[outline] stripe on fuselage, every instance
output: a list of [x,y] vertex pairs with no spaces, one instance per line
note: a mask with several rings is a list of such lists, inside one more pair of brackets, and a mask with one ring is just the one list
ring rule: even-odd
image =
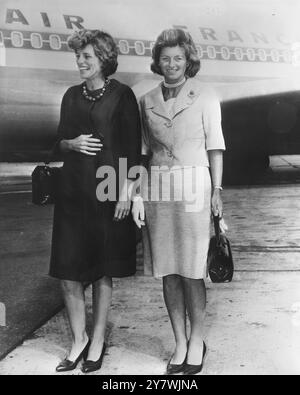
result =
[[[292,63],[292,51],[273,48],[264,48],[235,46],[208,44],[196,44],[197,49],[200,59],[205,60],[240,61],[249,62]],[[0,44],[7,48],[18,48],[38,50],[44,50],[58,52],[70,52],[67,43],[68,38],[70,35],[58,33],[49,33],[32,31],[10,30],[4,29],[0,31]],[[136,40],[130,39],[114,38],[118,46],[120,55],[150,57],[154,42],[147,40]]]

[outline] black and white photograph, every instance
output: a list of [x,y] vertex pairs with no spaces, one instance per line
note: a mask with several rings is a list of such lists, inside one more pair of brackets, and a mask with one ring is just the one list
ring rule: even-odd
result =
[[101,390],[200,390],[200,376],[247,375],[300,375],[300,2],[295,0],[37,0],[0,0],[0,375],[98,376]]

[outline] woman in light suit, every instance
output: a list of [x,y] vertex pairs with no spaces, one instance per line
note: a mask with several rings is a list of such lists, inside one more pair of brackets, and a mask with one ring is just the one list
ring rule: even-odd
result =
[[[206,345],[204,341],[204,323],[206,303],[206,290],[204,280],[207,274],[206,265],[210,234],[211,210],[216,215],[222,216],[222,201],[221,196],[224,141],[221,126],[221,114],[219,101],[213,91],[204,87],[202,83],[193,78],[200,69],[200,62],[191,35],[179,29],[162,31],[155,44],[152,55],[153,61],[151,67],[152,71],[165,77],[163,82],[141,99],[141,111],[143,126],[143,154],[150,158],[149,166],[142,178],[143,194],[135,197],[132,211],[134,219],[138,227],[146,225],[143,229],[144,261],[146,266],[151,266],[154,277],[162,277],[164,297],[174,333],[176,344],[174,352],[167,366],[166,374],[195,374],[201,372],[206,351]],[[186,333],[186,311],[190,320],[190,336]]]

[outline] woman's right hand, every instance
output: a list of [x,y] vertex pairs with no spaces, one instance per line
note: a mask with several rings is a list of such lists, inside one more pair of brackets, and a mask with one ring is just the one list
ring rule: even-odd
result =
[[141,227],[145,225],[145,213],[143,199],[141,198],[134,201],[133,200],[132,213],[133,219],[140,230],[141,228]]
[[88,135],[83,134],[73,139],[68,141],[69,145],[69,149],[78,152],[82,153],[86,155],[95,156],[97,152],[101,151],[103,145],[99,139],[91,137],[93,136],[92,134]]

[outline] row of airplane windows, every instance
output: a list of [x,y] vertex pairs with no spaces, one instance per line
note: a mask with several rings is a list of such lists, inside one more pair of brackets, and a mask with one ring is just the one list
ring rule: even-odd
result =
[[[206,45],[200,45],[196,45],[199,57],[214,60],[214,59],[231,60],[244,61],[242,60],[267,62],[268,61],[290,63],[292,62],[292,54],[290,50],[285,50],[258,48],[248,48]],[[8,37],[3,35],[3,31],[0,31],[0,44],[4,45],[5,40],[9,40],[12,46],[16,48],[20,48],[24,47],[25,43],[29,43],[33,49],[43,49],[46,43],[48,44],[52,50],[67,50],[67,35],[63,38],[57,34],[50,34],[48,40],[45,40],[40,33],[31,33],[30,38],[24,37],[23,33],[18,31],[12,31]],[[138,40],[133,42],[132,46],[128,40],[121,39],[117,40],[120,54],[124,55],[131,54],[132,49],[137,56],[150,56],[154,43],[155,42],[148,42],[148,47],[144,41]]]

